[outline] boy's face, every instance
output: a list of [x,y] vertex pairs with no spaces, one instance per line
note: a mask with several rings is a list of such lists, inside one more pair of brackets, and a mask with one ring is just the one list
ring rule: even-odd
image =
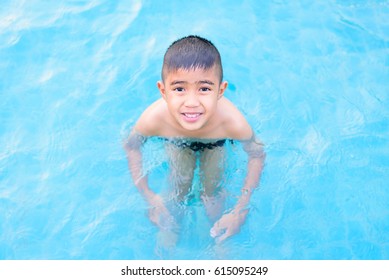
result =
[[222,96],[227,86],[227,82],[220,82],[218,73],[215,66],[207,70],[197,68],[189,70],[179,69],[177,71],[167,73],[164,82],[158,82],[158,87],[167,104],[170,114],[179,125],[186,130],[193,131],[198,130],[206,126],[213,116],[216,111],[218,101]]

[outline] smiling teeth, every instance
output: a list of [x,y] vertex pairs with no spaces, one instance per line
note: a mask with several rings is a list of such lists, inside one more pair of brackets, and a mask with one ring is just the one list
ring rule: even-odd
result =
[[189,118],[195,118],[199,116],[201,114],[189,114],[185,113],[184,115]]

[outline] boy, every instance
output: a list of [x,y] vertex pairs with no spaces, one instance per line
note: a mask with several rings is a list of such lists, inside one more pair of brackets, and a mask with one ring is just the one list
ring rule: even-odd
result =
[[[148,137],[157,136],[166,139],[166,148],[170,159],[171,179],[177,202],[185,199],[190,191],[197,157],[200,163],[200,174],[203,188],[201,197],[207,212],[210,218],[216,220],[209,234],[219,243],[239,231],[247,216],[250,196],[258,184],[263,167],[265,156],[262,143],[256,139],[253,131],[247,121],[235,106],[223,95],[227,87],[227,82],[223,81],[223,73],[220,55],[215,46],[209,41],[198,36],[187,36],[176,41],[167,49],[164,59],[162,70],[162,81],[156,83],[162,97],[148,107],[143,113],[135,125],[126,143],[125,147],[132,177],[137,188],[150,206],[149,215],[150,220],[162,230],[168,230],[177,227],[174,218],[164,204],[162,198],[151,190],[148,185],[147,176],[142,173],[142,163],[141,146]],[[248,155],[248,166],[246,178],[241,195],[232,211],[221,216],[220,209],[222,195],[220,183],[223,172],[224,143],[226,139],[241,141],[244,149]]]

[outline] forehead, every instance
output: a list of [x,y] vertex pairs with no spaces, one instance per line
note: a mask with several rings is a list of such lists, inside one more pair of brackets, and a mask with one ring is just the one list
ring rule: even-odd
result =
[[176,70],[166,72],[165,79],[167,81],[179,80],[181,81],[192,82],[197,82],[200,80],[210,80],[215,82],[216,83],[219,79],[218,70],[217,72],[216,66],[214,66],[208,69],[196,68],[187,69],[181,68],[180,68]]

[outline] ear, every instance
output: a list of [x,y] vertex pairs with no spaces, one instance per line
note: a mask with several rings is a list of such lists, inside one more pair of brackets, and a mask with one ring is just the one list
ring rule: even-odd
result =
[[226,89],[228,85],[228,82],[227,81],[223,81],[223,83],[222,81],[219,87],[218,99],[219,99],[223,96]]
[[158,81],[157,84],[157,86],[163,99],[166,99],[166,92],[165,87],[163,81]]

